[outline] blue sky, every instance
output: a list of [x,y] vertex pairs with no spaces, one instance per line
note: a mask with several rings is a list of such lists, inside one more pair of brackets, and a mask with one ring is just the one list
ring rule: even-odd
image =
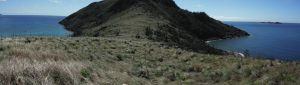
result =
[[[268,21],[291,22],[295,22],[300,23],[300,0],[174,0],[181,8],[186,9],[192,11],[200,11],[205,12],[209,15],[219,20],[226,21]],[[98,1],[100,0],[0,0],[0,13],[10,15],[53,15],[66,16],[76,11],[92,2]]]

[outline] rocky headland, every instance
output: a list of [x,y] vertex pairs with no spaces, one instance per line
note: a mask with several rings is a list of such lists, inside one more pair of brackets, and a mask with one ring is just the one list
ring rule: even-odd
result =
[[74,32],[74,36],[81,36],[104,37],[127,37],[136,38],[147,39],[164,42],[172,46],[177,46],[181,48],[205,53],[224,54],[224,51],[212,48],[205,43],[205,41],[215,39],[222,39],[238,37],[246,36],[250,35],[248,33],[235,27],[224,24],[220,21],[214,19],[210,17],[204,12],[190,12],[186,10],[179,8],[173,0],[103,0],[105,1],[97,2],[93,3],[88,6],[69,16],[59,23],[64,25],[67,30]]

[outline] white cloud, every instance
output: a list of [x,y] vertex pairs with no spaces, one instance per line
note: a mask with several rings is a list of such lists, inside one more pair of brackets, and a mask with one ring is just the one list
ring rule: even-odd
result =
[[3,2],[8,0],[0,0],[0,1],[4,1]]

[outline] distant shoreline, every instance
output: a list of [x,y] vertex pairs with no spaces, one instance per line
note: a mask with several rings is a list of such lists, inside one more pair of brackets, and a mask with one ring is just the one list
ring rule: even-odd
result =
[[260,22],[258,23],[262,23],[273,24],[284,24],[281,22]]

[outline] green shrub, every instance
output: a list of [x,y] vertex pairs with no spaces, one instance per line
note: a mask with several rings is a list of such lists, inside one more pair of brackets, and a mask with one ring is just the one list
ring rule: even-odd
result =
[[90,77],[91,74],[89,70],[87,69],[82,69],[80,72],[81,75],[86,78]]

